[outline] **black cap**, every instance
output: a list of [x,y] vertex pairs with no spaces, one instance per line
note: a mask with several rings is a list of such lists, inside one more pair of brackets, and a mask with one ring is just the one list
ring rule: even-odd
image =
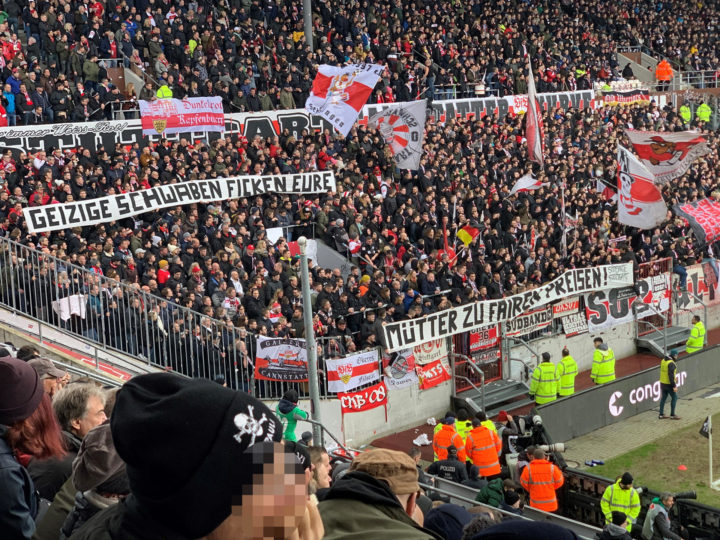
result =
[[543,361],[550,361],[551,357],[550,353],[546,352],[544,352],[543,354],[542,352],[542,357]]
[[629,472],[625,472],[622,476],[620,482],[624,485],[631,485],[633,482],[633,477]]

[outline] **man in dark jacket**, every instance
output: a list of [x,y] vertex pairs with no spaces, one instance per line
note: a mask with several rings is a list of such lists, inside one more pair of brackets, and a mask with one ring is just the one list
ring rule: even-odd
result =
[[443,538],[420,526],[413,516],[420,517],[416,501],[419,490],[417,469],[413,459],[405,453],[383,449],[374,449],[360,454],[352,463],[347,474],[335,482],[325,495],[319,506],[325,530],[325,540],[335,540],[355,535],[370,538],[401,538],[405,540],[425,540]]
[[467,468],[465,464],[459,461],[457,455],[457,448],[451,446],[448,450],[448,455],[447,459],[436,461],[431,464],[427,470],[428,474],[435,476],[457,483],[461,483],[468,480]]
[[627,521],[628,523],[627,515],[623,512],[613,510],[611,522],[606,524],[602,532],[598,536],[598,540],[631,540],[631,537],[627,529]]

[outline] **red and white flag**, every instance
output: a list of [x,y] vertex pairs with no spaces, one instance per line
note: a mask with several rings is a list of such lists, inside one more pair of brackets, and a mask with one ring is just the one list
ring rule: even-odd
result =
[[599,179],[597,179],[596,187],[596,191],[601,194],[603,198],[607,201],[611,201],[615,202],[617,199],[617,193],[609,186]]
[[675,133],[629,130],[625,131],[641,161],[654,176],[656,184],[664,184],[684,174],[696,159],[709,153],[710,149],[704,138],[694,131],[688,131]]
[[543,187],[549,186],[549,183],[543,183],[528,174],[522,177],[516,182],[511,191],[509,195],[513,195],[519,192],[525,192],[537,190]]
[[377,352],[373,350],[338,359],[326,359],[328,387],[328,391],[333,392],[347,392],[365,384],[380,380],[379,364]]
[[363,106],[364,106],[383,72],[384,66],[372,64],[353,64],[343,67],[338,67],[327,65],[320,66],[312,87],[310,95],[306,101],[305,108],[310,114],[322,117],[334,126],[343,136],[347,136],[356,121]]
[[618,145],[618,177],[618,218],[620,223],[642,229],[651,229],[661,224],[667,217],[667,206],[653,176],[633,154],[622,146]]
[[541,110],[539,103],[537,100],[535,87],[531,64],[530,60],[528,60],[528,102],[526,116],[526,137],[529,154],[529,160],[536,162],[543,166],[544,156],[544,133]]
[[144,135],[162,135],[191,132],[223,132],[225,128],[225,120],[221,97],[199,97],[201,98],[171,99],[159,99],[152,101],[138,101],[141,118],[141,124]]

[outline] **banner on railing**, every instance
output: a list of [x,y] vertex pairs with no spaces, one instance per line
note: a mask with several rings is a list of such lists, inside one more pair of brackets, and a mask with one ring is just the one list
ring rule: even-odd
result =
[[575,313],[579,312],[580,304],[580,297],[573,297],[575,298],[570,298],[558,303],[552,305],[552,309],[553,315],[556,316],[565,315],[571,313]]
[[224,132],[225,126],[222,98],[218,97],[203,97],[179,99],[168,98],[151,101],[138,100],[142,129],[144,135],[156,135],[199,132]]
[[519,317],[524,313],[561,300],[570,295],[583,294],[599,290],[633,285],[632,264],[626,263],[579,269],[572,269],[550,282],[531,290],[505,298],[477,302],[435,313],[419,318],[385,324],[383,328],[387,350],[391,352],[415,346],[430,340],[446,337],[492,324],[503,322]]
[[417,365],[417,372],[420,388],[424,390],[432,388],[450,379],[450,369],[447,363],[440,360],[435,361],[424,365]]
[[285,338],[269,338],[258,335],[255,368],[255,378],[259,380],[294,382],[308,382],[307,353],[305,340]]
[[367,384],[380,379],[377,350],[371,350],[343,358],[326,360],[328,391],[338,393],[347,392],[365,384]]
[[416,365],[424,365],[438,361],[447,362],[448,354],[447,344],[445,339],[439,339],[437,340],[433,340],[414,347],[414,357]]
[[565,336],[569,337],[588,332],[588,324],[585,313],[579,313],[579,312],[563,316],[561,319]]
[[716,274],[717,263],[714,259],[712,262],[705,262],[693,265],[686,268],[687,272],[686,289],[678,291],[676,299],[677,307],[681,309],[692,309],[701,308],[704,304],[708,306],[715,305],[720,303],[720,291],[718,288],[718,280]]
[[481,350],[493,348],[498,346],[500,339],[498,331],[499,327],[498,325],[493,325],[493,326],[471,330],[469,334],[469,343],[470,351],[472,354]]
[[552,324],[553,316],[552,306],[548,306],[524,313],[517,317],[504,322],[505,326],[504,335],[509,336],[517,336],[524,335],[546,328]]
[[290,194],[323,193],[337,189],[333,171],[321,171],[323,172],[260,176],[241,176],[225,178],[193,181],[157,186],[149,189],[69,203],[24,208],[23,212],[30,232],[35,233],[59,230],[74,227],[90,226],[106,222],[118,220],[166,208],[195,203],[206,203],[238,198],[250,197],[266,193],[285,193]]
[[382,381],[377,384],[356,392],[348,393],[338,393],[341,405],[341,413],[344,414],[367,411],[378,407],[387,405],[387,388]]
[[[286,130],[297,139],[301,138],[303,131],[320,131],[333,126],[321,117],[311,115],[302,109],[225,114],[225,134],[199,131],[169,134],[166,129],[162,135],[143,135],[141,120],[125,120],[9,127],[0,129],[0,151],[10,150],[17,156],[22,152],[33,152],[53,148],[77,150],[80,146],[93,150],[98,147],[113,148],[118,144],[130,147],[136,143],[142,146],[164,139],[174,141],[184,137],[192,144],[211,141],[223,136],[241,135],[250,140],[258,136],[263,138],[279,136]],[[435,101],[432,105],[432,119],[437,122],[444,122],[458,118],[481,118],[487,115],[494,115],[501,120],[509,113],[517,114],[527,109],[527,95]],[[538,101],[544,110],[556,110],[581,109],[594,106],[595,93],[589,89],[583,91],[537,94]],[[370,117],[393,104],[373,104],[364,106],[358,123],[365,125]]]
[[595,332],[634,320],[636,317],[640,319],[654,314],[666,312],[670,308],[671,288],[670,274],[666,273],[639,280],[634,287],[615,288],[591,293],[585,296],[586,311],[589,331]]
[[399,351],[391,354],[383,355],[383,371],[385,375],[384,380],[389,389],[397,389],[412,386],[417,386],[418,380],[413,349],[408,349]]
[[633,89],[635,90],[621,91],[615,91],[603,92],[602,99],[604,105],[609,105],[613,106],[620,105],[625,105],[643,103],[650,103],[650,93],[648,89]]

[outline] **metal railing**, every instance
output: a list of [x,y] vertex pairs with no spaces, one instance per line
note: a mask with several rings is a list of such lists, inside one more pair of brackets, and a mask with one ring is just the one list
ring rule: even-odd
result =
[[[193,377],[223,380],[232,388],[244,390],[261,398],[278,399],[288,388],[295,388],[301,397],[307,396],[307,383],[294,383],[254,380],[254,366],[256,335],[243,328],[235,327],[230,317],[224,317],[222,305],[214,305],[209,297],[203,297],[207,305],[199,312],[158,295],[154,283],[143,286],[121,282],[103,275],[99,265],[88,269],[5,238],[0,238],[0,305],[12,311],[28,315],[67,334],[79,336],[105,349],[117,351],[142,362]],[[321,393],[327,397],[327,388],[323,383]]]

